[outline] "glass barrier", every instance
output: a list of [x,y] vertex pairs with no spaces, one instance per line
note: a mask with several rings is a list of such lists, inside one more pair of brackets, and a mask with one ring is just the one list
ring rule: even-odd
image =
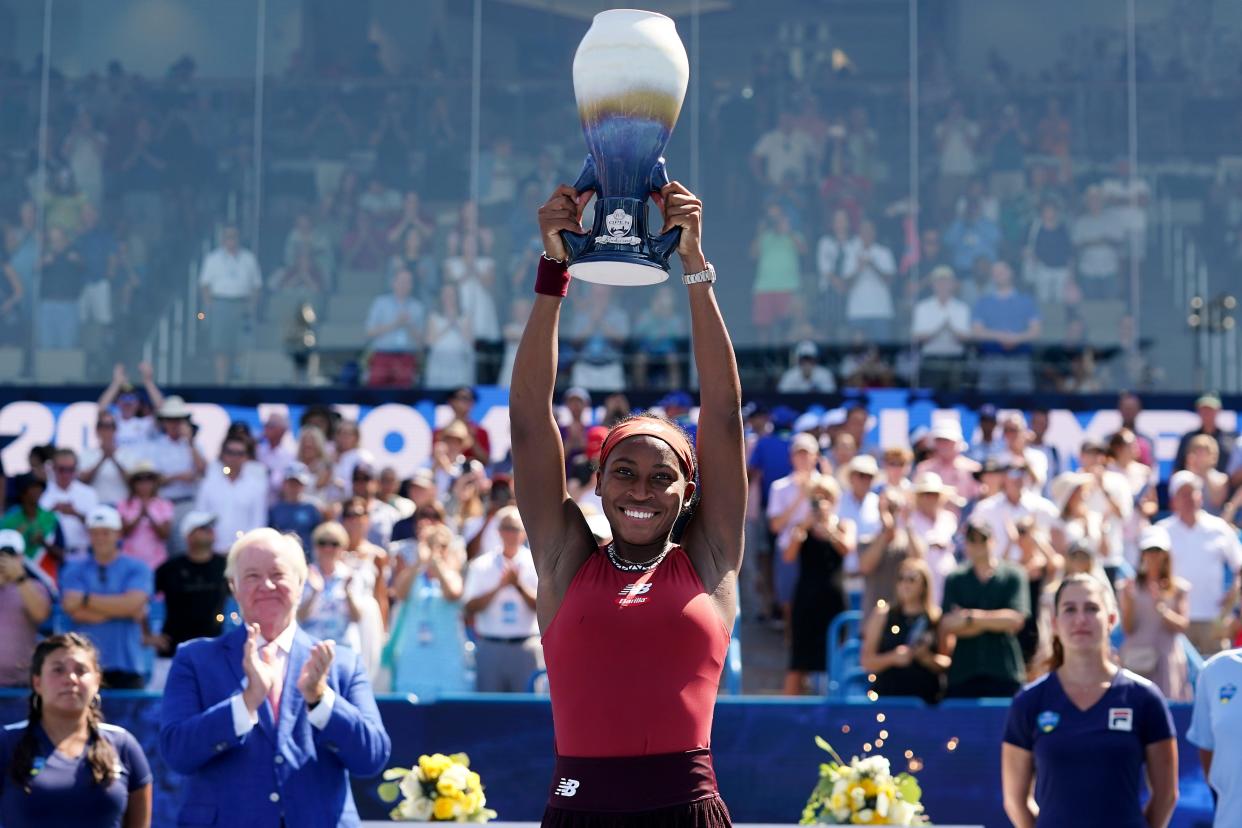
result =
[[[0,284],[0,378],[32,384],[105,383],[117,364],[151,363],[159,381],[173,384],[360,385],[436,388],[505,381],[540,248],[533,212],[557,183],[573,181],[585,154],[572,83],[572,58],[591,16],[576,4],[375,2],[353,17],[328,4],[270,1],[172,9],[142,3],[23,5],[10,13],[19,42],[0,58],[0,198],[7,268]],[[831,3],[774,10],[749,4],[668,3],[690,57],[691,82],[667,151],[669,171],[707,202],[707,244],[748,390],[890,385],[956,389],[1239,391],[1242,369],[1235,326],[1242,166],[1234,152],[1239,84],[1225,56],[1242,23],[1199,4],[1059,3],[1056,15],[1006,0],[966,13],[962,3]],[[564,381],[598,387],[692,388],[683,292],[674,282],[633,290],[574,285],[565,313]],[[997,281],[1011,281],[1020,301],[995,301]]]

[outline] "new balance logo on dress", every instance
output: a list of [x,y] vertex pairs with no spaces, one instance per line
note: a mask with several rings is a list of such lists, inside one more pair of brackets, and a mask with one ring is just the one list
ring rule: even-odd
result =
[[650,591],[653,585],[651,582],[641,582],[629,584],[622,587],[618,594],[617,604],[623,607],[644,604],[650,600],[645,594]]
[[555,791],[555,795],[565,797],[571,797],[575,796],[580,784],[579,780],[566,778],[561,778],[559,781]]

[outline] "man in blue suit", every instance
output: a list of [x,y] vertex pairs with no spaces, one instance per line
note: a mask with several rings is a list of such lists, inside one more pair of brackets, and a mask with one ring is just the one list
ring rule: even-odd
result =
[[217,638],[188,641],[177,649],[164,692],[159,746],[168,766],[187,777],[177,826],[213,825],[234,828],[351,828],[360,824],[349,786],[349,775],[374,776],[384,768],[390,753],[390,740],[382,724],[367,675],[356,654],[346,648],[337,653],[333,641],[317,641],[298,628],[295,619],[307,572],[305,557],[296,538],[261,528],[239,537],[228,553],[226,573],[246,626]]

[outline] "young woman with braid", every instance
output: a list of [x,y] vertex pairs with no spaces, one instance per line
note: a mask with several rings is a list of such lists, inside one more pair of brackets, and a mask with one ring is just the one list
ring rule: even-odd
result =
[[630,417],[611,428],[602,446],[597,490],[614,542],[600,549],[578,505],[567,495],[564,456],[552,407],[560,310],[569,285],[561,231],[581,233],[581,214],[589,196],[562,185],[538,211],[545,251],[536,284],[536,299],[515,360],[510,398],[515,490],[539,576],[536,611],[541,629],[552,703],[557,763],[542,825],[557,828],[695,825],[710,828],[729,825],[729,815],[717,789],[709,748],[712,715],[736,611],[736,583],[742,556],[747,490],[739,382],[733,348],[713,292],[714,272],[701,250],[702,202],[676,181],[657,194],[666,228],[681,227],[679,252],[688,287],[695,357],[701,389],[697,455],[685,433],[671,421],[648,413]]
[[53,636],[40,642],[33,653],[28,719],[0,730],[0,823],[8,828],[150,828],[152,805],[152,777],[145,754],[135,738],[125,729],[103,722],[99,693],[102,676],[96,650],[89,640],[75,633]]

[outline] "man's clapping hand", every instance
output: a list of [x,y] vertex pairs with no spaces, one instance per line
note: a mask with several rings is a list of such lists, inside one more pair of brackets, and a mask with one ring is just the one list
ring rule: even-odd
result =
[[243,695],[243,702],[251,713],[256,712],[266,699],[271,689],[280,679],[276,667],[263,659],[259,645],[259,625],[250,623],[247,628],[247,638],[243,652],[243,669],[248,683]]
[[309,705],[317,704],[321,699],[327,688],[327,674],[334,659],[335,645],[332,640],[318,642],[314,645],[297,681],[297,688]]

